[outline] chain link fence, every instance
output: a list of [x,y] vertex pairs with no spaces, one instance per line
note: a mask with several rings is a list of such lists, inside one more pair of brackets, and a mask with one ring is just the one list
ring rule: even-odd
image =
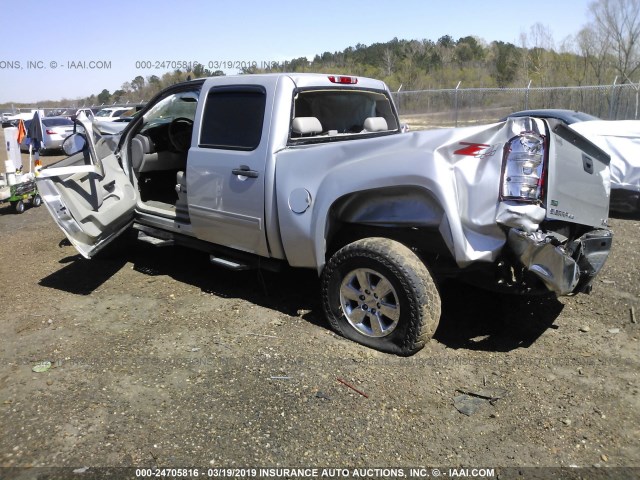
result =
[[413,129],[463,126],[495,122],[515,111],[531,109],[566,109],[582,111],[604,119],[639,119],[638,105],[640,84],[607,85],[574,87],[478,88],[462,88],[397,92],[393,94],[402,121],[408,124]]
[[[499,120],[516,111],[530,109],[545,109],[549,108],[577,110],[605,119],[639,119],[639,96],[640,84],[615,84],[609,85],[561,87],[487,88],[457,88],[394,92],[393,96],[402,120],[409,125],[411,129],[419,129],[462,126],[491,123]],[[55,108],[43,108],[47,115],[65,114],[80,107]],[[137,110],[145,101],[134,104],[121,104],[105,105],[100,107],[129,107]],[[17,111],[28,112],[39,107],[19,107]]]

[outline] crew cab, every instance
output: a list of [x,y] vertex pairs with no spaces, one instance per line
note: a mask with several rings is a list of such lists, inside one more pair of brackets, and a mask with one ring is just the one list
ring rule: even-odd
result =
[[89,259],[120,234],[135,231],[139,239],[161,246],[180,244],[206,251],[213,264],[230,269],[295,267],[315,269],[321,277],[323,309],[331,326],[345,337],[386,352],[407,356],[418,351],[434,333],[441,313],[437,283],[450,276],[523,295],[551,292],[559,296],[589,291],[611,248],[612,235],[607,226],[610,186],[607,154],[563,124],[539,118],[511,118],[495,124],[465,128],[404,132],[387,86],[382,81],[354,76],[309,74],[267,74],[198,79],[170,87],[151,100],[119,137],[101,138],[91,123],[79,115],[76,132],[65,141],[66,159],[41,171],[38,188],[51,214],[80,253]]

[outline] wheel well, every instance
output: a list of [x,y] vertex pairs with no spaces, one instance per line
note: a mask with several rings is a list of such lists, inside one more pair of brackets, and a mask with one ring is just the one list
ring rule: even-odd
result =
[[398,241],[415,251],[426,262],[431,255],[453,258],[439,230],[444,214],[442,207],[432,193],[422,187],[414,186],[395,186],[358,192],[341,197],[331,207],[325,231],[325,259],[329,258],[342,247],[359,239],[371,237],[383,237]]

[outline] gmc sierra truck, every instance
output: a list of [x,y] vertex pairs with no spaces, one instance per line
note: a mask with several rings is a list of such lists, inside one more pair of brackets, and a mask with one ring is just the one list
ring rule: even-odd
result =
[[511,118],[499,123],[465,128],[404,132],[387,85],[380,81],[356,76],[309,74],[271,74],[216,77],[185,82],[168,88],[153,98],[118,137],[102,137],[84,115],[77,116],[75,133],[66,139],[64,148],[69,157],[39,173],[38,187],[52,216],[84,258],[90,258],[119,235],[134,231],[139,239],[161,246],[180,244],[205,251],[214,265],[231,269],[295,267],[315,269],[321,277],[323,309],[330,324],[341,335],[376,349],[405,356],[420,350],[435,331],[441,314],[437,283],[449,276],[525,296],[549,291],[559,296],[587,292],[610,252],[612,235],[607,226],[610,186],[607,154],[565,125],[539,118]]

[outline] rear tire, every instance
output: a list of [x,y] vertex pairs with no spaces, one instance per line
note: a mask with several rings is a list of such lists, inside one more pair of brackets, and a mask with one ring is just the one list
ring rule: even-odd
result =
[[432,278],[423,262],[408,248],[399,242],[384,238],[367,238],[352,243],[342,248],[331,257],[322,274],[322,295],[324,311],[332,327],[342,336],[380,351],[406,356],[418,352],[433,335],[437,327],[441,311],[440,298]]
[[42,199],[40,195],[38,194],[37,194],[33,196],[31,202],[33,207],[37,207],[41,206],[42,202]]

